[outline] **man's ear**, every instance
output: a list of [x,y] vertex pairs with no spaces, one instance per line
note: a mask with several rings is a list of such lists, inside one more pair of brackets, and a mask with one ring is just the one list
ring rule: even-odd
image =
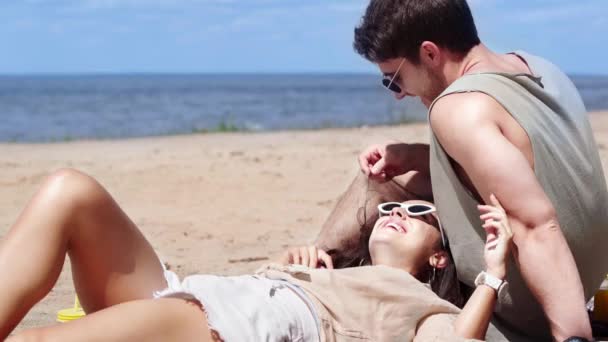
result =
[[441,251],[434,253],[429,259],[429,264],[433,267],[438,269],[442,269],[446,267],[449,263],[449,260],[448,255],[446,251]]
[[425,41],[421,44],[419,53],[421,61],[428,65],[435,66],[435,67],[441,64],[440,59],[441,55],[441,51],[438,46],[434,43],[429,41]]

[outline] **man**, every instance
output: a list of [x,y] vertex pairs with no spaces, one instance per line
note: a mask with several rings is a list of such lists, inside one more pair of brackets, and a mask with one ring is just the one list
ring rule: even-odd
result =
[[[384,75],[383,83],[398,99],[416,95],[429,109],[431,145],[392,142],[369,147],[359,158],[363,175],[356,178],[328,219],[317,241],[319,247],[345,251],[360,237],[359,224],[363,212],[371,221],[376,204],[382,201],[433,197],[446,230],[460,280],[471,287],[482,269],[483,227],[476,206],[488,202],[492,193],[501,201],[512,223],[515,244],[514,263],[507,273],[508,288],[501,290],[493,324],[496,328],[488,332],[487,340],[540,340],[554,338],[560,342],[574,336],[593,339],[584,303],[599,285],[608,268],[608,257],[602,255],[602,244],[608,240],[608,200],[602,167],[583,103],[576,89],[564,74],[547,61],[523,52],[504,54],[494,53],[481,43],[469,8],[465,0],[372,0],[355,34],[354,47],[359,54],[377,65]],[[363,211],[358,208],[365,201]]]

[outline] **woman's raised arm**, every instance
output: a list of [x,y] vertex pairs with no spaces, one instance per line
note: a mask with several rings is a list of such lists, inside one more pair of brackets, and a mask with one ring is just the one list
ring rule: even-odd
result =
[[482,205],[478,206],[481,213],[480,218],[486,231],[486,244],[484,250],[484,256],[486,263],[486,270],[482,272],[476,281],[477,287],[454,323],[454,329],[456,334],[464,338],[471,338],[484,340],[496,301],[498,289],[504,285],[504,279],[506,275],[506,260],[509,253],[513,235],[505,211],[493,194],[491,198],[492,205]]

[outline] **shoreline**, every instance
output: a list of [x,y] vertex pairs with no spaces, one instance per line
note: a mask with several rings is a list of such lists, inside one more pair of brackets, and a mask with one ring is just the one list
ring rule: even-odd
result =
[[[76,168],[93,176],[107,189],[149,240],[159,256],[181,277],[195,273],[231,275],[248,273],[282,253],[286,247],[311,243],[332,208],[358,171],[357,156],[362,149],[370,144],[395,139],[411,142],[429,142],[429,129],[425,122],[393,126],[248,133],[193,134],[112,140],[93,140],[50,143],[0,143],[3,152],[0,156],[0,242],[26,204],[52,171],[64,167]],[[31,310],[17,329],[54,324],[56,311],[73,305],[74,293],[68,260],[52,293]],[[606,173],[608,163],[608,116],[606,111],[590,113],[590,120]]]
[[279,130],[252,130],[244,129],[216,130],[176,133],[172,133],[153,135],[132,136],[101,138],[72,138],[60,140],[36,141],[0,141],[0,146],[5,145],[20,145],[31,146],[52,144],[73,143],[100,142],[118,142],[122,141],[126,142],[139,140],[168,138],[177,137],[200,136],[213,136],[218,135],[223,136],[243,134],[244,135],[268,135],[286,133],[301,133],[321,131],[344,131],[368,129],[379,129],[399,126],[420,125],[425,125],[426,121],[423,120],[419,121],[414,121],[403,123],[368,125],[355,126],[349,127],[331,127],[309,128],[277,129]]
[[[310,128],[300,128],[276,130],[264,130],[230,129],[225,131],[221,130],[217,131],[213,130],[196,132],[170,133],[155,135],[112,138],[71,138],[63,140],[37,141],[0,141],[0,146],[16,146],[20,145],[29,146],[34,146],[73,143],[104,142],[125,142],[152,139],[157,139],[177,137],[200,136],[218,135],[223,136],[234,134],[261,135],[287,133],[300,133],[322,131],[343,131],[373,129],[380,129],[394,127],[400,127],[414,125],[425,125],[428,123],[424,120],[401,123],[389,124],[367,125],[347,127],[332,127]],[[598,115],[608,114],[608,109],[589,111],[588,113],[590,117]]]

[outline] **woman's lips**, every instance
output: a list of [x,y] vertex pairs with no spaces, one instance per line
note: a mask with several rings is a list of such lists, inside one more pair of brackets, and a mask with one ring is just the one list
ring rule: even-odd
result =
[[406,233],[407,231],[407,230],[401,222],[392,221],[388,221],[384,227],[385,228],[394,230],[400,233]]

